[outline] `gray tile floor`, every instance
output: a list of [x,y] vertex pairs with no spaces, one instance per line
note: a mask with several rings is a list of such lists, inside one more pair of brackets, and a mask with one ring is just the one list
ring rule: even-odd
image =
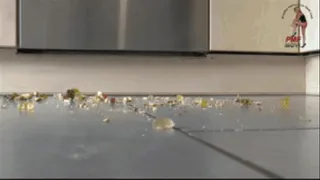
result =
[[[160,177],[197,177],[202,178],[215,177],[230,178],[297,177],[319,177],[319,97],[292,97],[290,110],[279,109],[279,97],[251,97],[257,100],[263,101],[263,110],[259,111],[253,107],[245,109],[230,105],[220,109],[215,108],[204,110],[192,107],[185,107],[184,113],[179,116],[175,115],[175,109],[167,108],[161,108],[154,112],[149,112],[154,118],[171,117],[177,125],[177,129],[170,132],[157,132],[152,130],[150,121],[151,117],[139,115],[124,107],[112,107],[105,105],[89,110],[71,108],[67,106],[57,106],[60,102],[51,99],[45,104],[37,105],[34,113],[19,113],[15,107],[0,110],[0,178],[30,178],[89,177],[93,178],[110,177],[130,177],[137,178]],[[140,99],[133,106],[142,107],[144,102]],[[112,121],[108,124],[101,122],[107,116]]]

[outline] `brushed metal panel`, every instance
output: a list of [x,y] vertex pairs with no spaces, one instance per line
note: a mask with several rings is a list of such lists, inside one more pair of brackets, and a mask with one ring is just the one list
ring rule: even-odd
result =
[[59,49],[69,49],[67,48],[76,49],[83,49],[87,48],[87,38],[88,38],[86,30],[87,30],[88,24],[86,17],[86,4],[79,0],[72,0],[64,1],[58,0],[60,1],[49,1],[48,4],[46,20],[47,21],[46,26],[46,47],[54,49],[58,48]]
[[118,50],[118,38],[117,38],[119,22],[119,4],[120,4],[119,0],[92,0],[94,1],[82,0],[86,2],[88,8],[87,15],[87,20],[88,24],[87,25],[88,29],[87,32],[88,40],[87,42],[89,47],[86,49],[99,50]]
[[118,0],[45,0],[34,0],[22,1],[20,0],[20,39],[19,47],[22,48],[45,49],[64,49],[87,50],[94,50],[117,49],[118,18],[119,2]]
[[205,0],[128,0],[127,11],[126,40],[125,49],[136,50],[168,51],[206,51],[209,49],[208,44],[208,28],[209,30],[208,11],[209,1]]
[[24,1],[20,0],[20,29],[19,48],[46,49],[92,50],[127,50],[150,51],[195,51],[204,52],[209,50],[209,0],[99,0],[32,0]]
[[18,48],[42,48],[46,47],[46,24],[47,22],[45,18],[46,17],[47,3],[50,1],[42,1],[32,0],[26,1],[20,0],[19,3],[19,41]]

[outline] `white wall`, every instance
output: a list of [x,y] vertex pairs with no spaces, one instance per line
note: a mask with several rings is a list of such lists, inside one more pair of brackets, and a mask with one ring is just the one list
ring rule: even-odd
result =
[[[301,0],[301,3],[309,8],[313,16],[312,20],[310,14],[306,8],[302,8],[303,11],[307,18],[308,22],[307,32],[306,33],[307,45],[305,48],[301,49],[301,52],[315,51],[319,50],[319,0]],[[319,95],[319,55],[316,56],[306,57],[306,93],[309,94],[315,95]]]
[[306,47],[301,49],[301,53],[302,52],[314,51],[319,50],[319,4],[319,0],[301,0],[301,4],[305,5],[306,6],[310,9],[313,16],[313,18],[312,20],[309,12],[308,12],[306,8],[301,8],[304,13],[305,14],[308,21],[308,26],[306,31],[306,35],[307,43]]
[[16,44],[16,1],[14,0],[0,0],[0,47],[14,47]]
[[[146,57],[93,56],[47,55],[34,55],[16,56],[13,50],[0,50],[0,92],[11,92],[32,91],[36,90],[49,92],[62,91],[70,87],[76,87],[88,92],[100,90],[121,93],[135,92],[144,93],[157,92],[170,93],[174,92],[187,93],[304,93],[306,88],[306,71],[303,58],[297,57],[253,56],[234,56],[230,55],[222,56],[217,56],[213,59],[176,58]],[[260,30],[275,32],[273,27],[283,22],[280,17],[282,12],[276,13],[286,5],[287,0],[281,0],[279,5],[270,4],[265,0],[258,0],[266,3],[254,4],[257,0],[245,0],[254,5],[246,6],[236,1],[224,0],[230,3],[230,7],[237,6],[231,14],[222,11],[220,15],[232,20],[230,24],[222,24],[223,29],[217,29],[230,33],[230,37],[222,43],[217,42],[217,39],[212,40],[215,50],[270,51],[295,51],[293,50],[279,50],[273,44],[274,36],[256,33]],[[15,0],[0,0],[0,46],[15,46]],[[259,17],[264,20],[246,34],[242,31],[247,24],[236,21],[234,14],[247,18],[246,23],[253,22],[250,14],[243,13],[243,9],[257,12],[253,7],[257,5],[261,9],[264,4],[266,9],[277,14],[277,18],[263,18],[264,11]],[[271,20],[275,21],[273,25],[261,26]],[[278,42],[283,41],[283,35],[279,36]],[[214,0],[219,4],[223,4],[222,0]],[[279,29],[284,35],[288,31]],[[229,41],[232,37],[236,39],[233,42]],[[240,32],[242,36],[237,37]]]
[[213,59],[184,57],[146,57],[130,56],[82,55],[15,55],[13,50],[2,50],[0,53],[0,83],[2,80],[2,87],[0,87],[0,92],[10,92],[33,91],[37,90],[50,92],[63,91],[67,88],[73,87],[77,87],[87,92],[94,92],[98,90],[109,92],[126,93],[146,93],[146,94],[159,92],[164,93],[274,93],[305,93],[305,63],[302,57],[253,56],[245,56],[223,55],[217,56]]
[[311,56],[306,58],[306,93],[309,94],[314,95],[318,95],[320,94],[319,91],[319,55],[315,56]]
[[281,18],[283,12],[289,5],[298,3],[298,0],[230,0],[211,0],[210,10],[211,9],[211,30],[210,34],[211,38],[210,50],[227,51],[253,51],[276,52],[298,52],[298,48],[285,48],[284,46],[285,38],[293,33],[290,25],[294,16],[294,11],[288,11],[284,19]]

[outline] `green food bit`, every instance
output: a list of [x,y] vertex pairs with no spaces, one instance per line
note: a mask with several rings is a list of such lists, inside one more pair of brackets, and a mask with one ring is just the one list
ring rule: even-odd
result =
[[76,88],[70,89],[75,92],[73,93],[77,96],[81,95],[81,93],[79,89]]
[[239,100],[241,104],[246,105],[252,105],[252,103],[253,101],[249,99],[241,99]]
[[11,101],[15,100],[19,95],[20,94],[14,93],[7,95],[6,98]]

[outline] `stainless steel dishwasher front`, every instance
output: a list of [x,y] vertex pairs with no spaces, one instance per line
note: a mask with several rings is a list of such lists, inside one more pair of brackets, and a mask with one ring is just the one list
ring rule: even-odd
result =
[[209,50],[209,16],[209,0],[137,0],[93,0],[89,1],[85,0],[31,0],[25,1],[19,0],[19,38],[18,49],[25,49],[81,50],[110,50],[133,51],[154,51],[205,52]]
[[30,49],[45,49],[72,50],[117,49],[117,31],[119,0],[93,0],[89,1],[85,0],[29,0],[27,1],[19,0],[19,48]]

